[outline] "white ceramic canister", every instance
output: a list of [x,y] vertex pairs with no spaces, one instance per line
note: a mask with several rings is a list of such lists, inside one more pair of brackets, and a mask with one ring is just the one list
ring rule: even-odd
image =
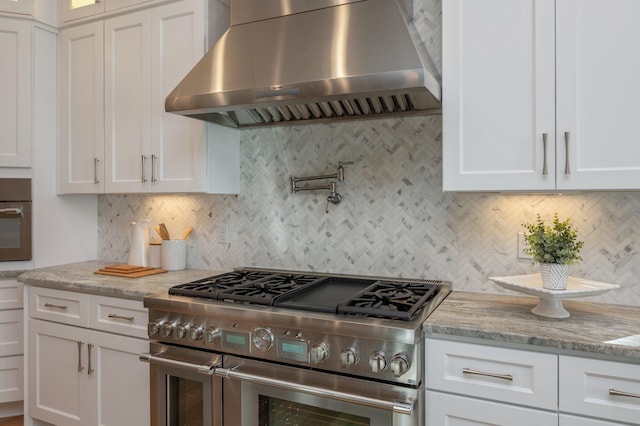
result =
[[149,219],[141,219],[136,222],[129,222],[129,240],[130,244],[128,260],[128,264],[141,266],[145,267],[148,266],[148,252],[149,240],[148,225],[150,221]]
[[162,240],[162,268],[171,271],[186,269],[186,240],[181,239]]

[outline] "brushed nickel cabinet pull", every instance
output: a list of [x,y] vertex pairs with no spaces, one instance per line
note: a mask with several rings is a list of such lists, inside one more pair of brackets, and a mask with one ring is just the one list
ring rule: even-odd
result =
[[142,155],[141,156],[141,170],[142,168],[141,177],[141,183],[146,183],[147,181],[145,172],[145,168],[147,157],[148,156]]
[[543,166],[542,175],[546,176],[547,174],[548,176],[547,157],[547,151],[548,133],[543,133]]
[[564,133],[565,145],[565,168],[564,175],[568,175],[572,172],[570,172],[569,151],[569,140],[570,132],[566,132]]
[[135,318],[132,316],[123,316],[116,314],[109,313],[107,318],[124,320],[132,322]]
[[158,157],[156,155],[152,154],[151,159],[151,182],[154,183],[157,181],[155,170],[156,166],[156,161]]
[[88,344],[88,375],[90,375],[95,371],[92,369],[91,360],[91,352],[94,345],[92,344]]
[[67,310],[68,308],[68,306],[52,304],[50,303],[45,303],[44,306],[46,308],[53,308],[63,310]]
[[640,399],[640,394],[627,392],[623,391],[620,391],[610,387],[609,391],[609,395],[614,396],[621,396]]
[[476,375],[488,377],[496,378],[509,381],[513,381],[513,376],[509,374],[499,374],[487,372],[484,372],[467,368],[463,368],[462,372],[464,373],[462,374]]
[[100,182],[99,178],[98,177],[98,165],[100,160],[98,158],[94,158],[94,184],[99,184]]
[[80,341],[77,342],[78,348],[78,361],[77,372],[82,372],[84,368],[82,365],[81,359],[82,347],[83,343]]

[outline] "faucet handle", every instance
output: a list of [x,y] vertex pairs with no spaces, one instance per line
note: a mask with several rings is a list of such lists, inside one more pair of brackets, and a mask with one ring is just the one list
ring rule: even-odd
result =
[[337,176],[339,182],[345,181],[344,180],[344,166],[348,165],[352,165],[355,163],[352,161],[348,161],[350,162],[340,162],[338,163]]

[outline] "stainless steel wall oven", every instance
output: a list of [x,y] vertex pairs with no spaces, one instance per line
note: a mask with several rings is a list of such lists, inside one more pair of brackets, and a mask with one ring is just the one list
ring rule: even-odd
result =
[[438,281],[360,277],[245,268],[241,270],[175,286],[166,294],[145,298],[145,306],[149,308],[149,335],[152,340],[149,353],[141,354],[141,360],[151,363],[152,425],[278,426],[283,425],[416,426],[424,423],[423,343],[421,324],[451,290],[449,284]]
[[0,178],[0,261],[15,261],[30,260],[32,257],[32,240],[31,179],[21,178]]

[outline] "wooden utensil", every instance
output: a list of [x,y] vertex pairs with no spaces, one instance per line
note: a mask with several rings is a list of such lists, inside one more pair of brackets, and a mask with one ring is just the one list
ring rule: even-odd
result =
[[193,229],[192,226],[188,226],[183,233],[181,237],[181,239],[187,239],[191,233]]
[[162,239],[165,240],[170,240],[170,235],[164,223],[161,223],[157,226],[159,226],[159,233]]

